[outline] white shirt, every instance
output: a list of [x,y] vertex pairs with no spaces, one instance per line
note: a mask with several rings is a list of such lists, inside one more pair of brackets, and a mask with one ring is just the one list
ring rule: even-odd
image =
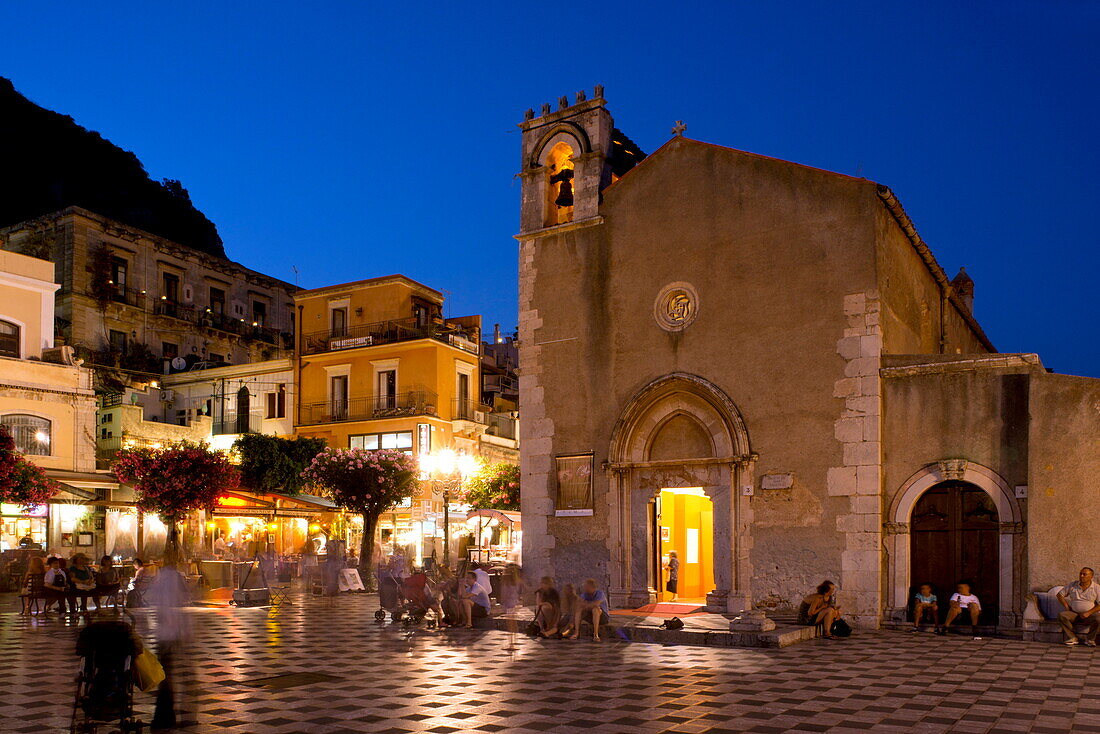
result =
[[1070,610],[1079,613],[1086,612],[1100,604],[1100,587],[1095,580],[1086,588],[1082,588],[1078,580],[1063,587],[1061,593],[1069,604]]
[[956,593],[952,595],[950,602],[958,602],[959,606],[964,609],[972,604],[976,606],[981,607],[977,596],[972,594],[964,595]]
[[478,580],[477,585],[481,586],[484,592],[487,596],[491,594],[492,591],[490,578],[487,572],[480,568],[473,571]]
[[67,585],[67,577],[65,571],[58,569],[48,569],[44,576],[44,584],[47,586],[61,586],[63,587]]

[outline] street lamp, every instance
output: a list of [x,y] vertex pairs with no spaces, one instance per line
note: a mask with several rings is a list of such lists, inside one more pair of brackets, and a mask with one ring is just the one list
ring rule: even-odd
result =
[[435,483],[438,488],[442,490],[444,510],[444,565],[450,568],[450,541],[449,508],[451,493],[461,488],[464,481],[477,470],[477,461],[473,456],[450,449],[444,449],[421,457],[419,461],[421,470],[427,478]]

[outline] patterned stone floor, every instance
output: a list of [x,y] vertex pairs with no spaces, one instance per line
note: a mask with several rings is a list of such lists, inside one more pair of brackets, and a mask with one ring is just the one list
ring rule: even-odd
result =
[[[673,732],[685,734],[745,731],[1091,732],[1100,729],[1100,658],[1096,650],[1002,640],[887,632],[860,634],[844,641],[816,640],[780,650],[730,649],[609,642],[534,641],[496,631],[410,631],[373,623],[374,598],[359,596],[328,601],[300,597],[282,610],[210,608],[192,610],[195,632],[189,687],[198,723],[186,731],[246,734],[352,732]],[[53,617],[29,620],[14,614],[11,597],[0,597],[0,732],[67,732],[77,660],[72,651],[78,623]],[[331,679],[284,689],[251,688],[249,680],[294,673],[318,673]],[[138,632],[150,639],[156,623],[152,612],[135,612]],[[137,693],[138,706],[147,723],[151,717],[151,696]]]

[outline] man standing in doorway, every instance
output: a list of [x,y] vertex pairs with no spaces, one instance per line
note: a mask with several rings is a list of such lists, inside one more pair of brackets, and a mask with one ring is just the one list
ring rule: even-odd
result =
[[1066,609],[1059,614],[1059,621],[1066,638],[1064,644],[1068,646],[1078,645],[1078,639],[1074,628],[1076,624],[1087,624],[1086,646],[1095,647],[1097,635],[1100,629],[1100,587],[1094,582],[1094,570],[1086,566],[1080,570],[1079,579],[1065,586],[1057,595],[1058,600]]

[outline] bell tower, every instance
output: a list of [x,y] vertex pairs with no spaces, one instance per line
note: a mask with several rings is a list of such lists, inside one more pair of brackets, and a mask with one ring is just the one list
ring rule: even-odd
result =
[[574,104],[570,105],[567,97],[559,97],[557,110],[552,112],[550,103],[543,104],[539,116],[531,108],[526,111],[524,120],[519,126],[522,132],[522,161],[520,175],[522,181],[521,234],[597,217],[601,191],[613,181],[613,162],[616,133],[611,115],[606,108],[602,85],[596,85],[592,98],[588,99],[585,91],[576,92]]

